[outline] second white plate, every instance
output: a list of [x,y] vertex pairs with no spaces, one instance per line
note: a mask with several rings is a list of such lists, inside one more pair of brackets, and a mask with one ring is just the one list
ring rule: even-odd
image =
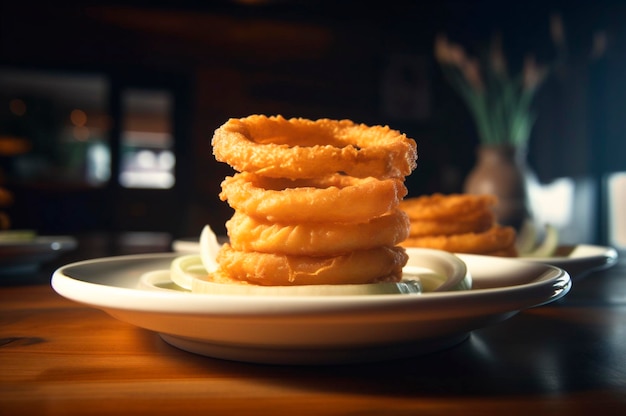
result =
[[[601,246],[581,244],[570,247],[560,247],[555,256],[549,257],[539,257],[535,258],[531,257],[521,258],[523,260],[548,264],[564,269],[568,272],[573,279],[579,278],[591,272],[604,269],[612,266],[618,262],[618,253],[614,248]],[[559,251],[564,254],[558,254]]]

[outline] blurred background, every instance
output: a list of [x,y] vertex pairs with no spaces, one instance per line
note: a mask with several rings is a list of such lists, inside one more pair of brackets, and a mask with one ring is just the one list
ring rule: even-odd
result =
[[475,163],[478,139],[473,119],[458,94],[444,80],[434,55],[434,41],[442,33],[472,53],[500,33],[510,68],[518,67],[530,52],[539,63],[552,61],[555,53],[553,18],[561,17],[567,54],[561,66],[545,79],[533,102],[537,117],[528,146],[528,163],[537,178],[534,201],[539,217],[558,226],[565,242],[626,245],[624,226],[626,150],[626,48],[626,1],[387,1],[366,5],[361,1],[299,0],[146,1],[87,1],[62,4],[10,0],[2,2],[0,20],[0,185],[12,193],[12,201],[6,209],[13,228],[35,229],[39,234],[73,234],[104,230],[159,231],[178,237],[196,236],[205,223],[221,233],[232,212],[218,197],[220,182],[231,170],[213,159],[210,142],[214,130],[231,117],[261,114],[313,118],[347,118],[367,124],[386,124],[418,141],[418,169],[406,180],[411,195],[462,192],[464,179]]

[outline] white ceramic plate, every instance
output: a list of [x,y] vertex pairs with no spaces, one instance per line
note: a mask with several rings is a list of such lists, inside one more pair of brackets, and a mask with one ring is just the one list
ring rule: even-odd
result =
[[548,264],[564,269],[569,273],[572,279],[581,277],[591,272],[610,267],[617,263],[618,259],[618,254],[615,248],[591,245],[582,244],[574,246],[558,248],[556,255],[551,257],[524,257],[523,260]]
[[37,269],[40,265],[57,257],[61,254],[67,251],[72,250],[78,245],[74,238],[67,236],[38,236],[31,239],[20,241],[0,241],[0,276],[30,272]]
[[[186,351],[223,359],[272,364],[331,364],[375,361],[408,357],[452,346],[466,339],[472,330],[503,321],[521,310],[551,302],[564,296],[572,286],[568,273],[554,266],[501,258],[469,255],[457,255],[466,265],[473,283],[473,290],[432,292],[418,295],[383,295],[361,296],[299,297],[209,295],[167,290],[148,290],[139,288],[141,279],[147,272],[166,269],[177,254],[169,253],[115,257],[73,263],[57,270],[52,277],[52,286],[62,296],[103,310],[119,320],[156,332],[167,342]],[[433,250],[409,249],[410,264],[418,265]]]

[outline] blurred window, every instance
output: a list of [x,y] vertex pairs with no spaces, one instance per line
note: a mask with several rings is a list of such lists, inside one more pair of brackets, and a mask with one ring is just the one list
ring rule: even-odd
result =
[[79,185],[93,187],[104,186],[113,177],[125,188],[169,189],[175,185],[175,158],[172,132],[173,94],[168,90],[131,88],[123,89],[120,94],[120,148],[118,173],[112,176],[111,132],[112,124],[109,108],[111,84],[107,76],[66,72],[17,70],[0,67],[0,176],[12,181],[26,184],[31,183]]
[[608,216],[609,243],[620,249],[626,249],[626,172],[616,172],[608,175],[607,180]]
[[175,165],[175,157],[173,149],[172,121],[173,101],[171,94],[167,91],[140,89],[128,89],[121,92],[122,123],[119,183],[125,188],[158,188],[165,189],[173,187],[175,183],[174,169]]
[[108,109],[109,82],[104,75],[91,75],[63,72],[14,70],[0,67],[0,157],[2,161],[2,174],[8,179],[24,183],[59,183],[84,185],[97,187],[106,183],[110,177],[110,167],[109,140],[111,124]]

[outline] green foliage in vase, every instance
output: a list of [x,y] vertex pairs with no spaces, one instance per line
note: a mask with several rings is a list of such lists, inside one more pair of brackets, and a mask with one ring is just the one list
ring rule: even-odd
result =
[[[467,105],[475,121],[481,143],[485,145],[500,145],[507,144],[516,147],[523,147],[527,144],[536,117],[531,107],[535,93],[549,72],[548,66],[539,66],[532,54],[525,57],[521,71],[514,75],[509,74],[500,36],[495,36],[489,46],[487,53],[479,58],[468,55],[461,45],[449,41],[445,35],[438,35],[435,41],[435,57],[440,64],[444,74],[452,86],[461,96]],[[558,35],[553,27],[553,39],[556,43]]]

